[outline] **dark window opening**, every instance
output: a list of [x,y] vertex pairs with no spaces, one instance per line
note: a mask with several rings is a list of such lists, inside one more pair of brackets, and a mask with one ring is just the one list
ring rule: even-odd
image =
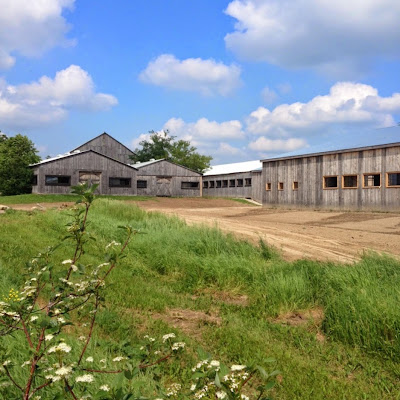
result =
[[147,187],[147,180],[138,180],[137,183],[137,188],[140,189],[146,189]]
[[343,176],[343,188],[357,188],[358,186],[358,176],[356,175],[345,175],[347,176]]
[[298,190],[299,186],[298,181],[294,181],[293,184],[293,190]]
[[252,179],[250,178],[245,178],[245,186],[251,186],[252,184]]
[[365,174],[364,177],[364,186],[365,188],[380,187],[381,185],[381,174]]
[[199,182],[181,182],[181,189],[199,189]]
[[217,180],[216,182],[216,186],[217,188],[221,188],[222,186],[222,181],[221,180]]
[[229,179],[229,187],[235,187],[235,179],[231,179],[230,181]]
[[35,186],[38,184],[38,177],[37,175],[33,175],[32,178],[32,185]]
[[270,191],[271,189],[271,182],[267,182],[269,183],[266,183],[266,191]]
[[278,190],[282,191],[283,189],[284,191],[284,183],[282,182],[278,182]]
[[209,185],[210,188],[214,188],[215,186],[215,181],[211,181],[210,180]]
[[243,187],[243,179],[237,179],[237,187]]
[[223,180],[222,183],[222,187],[224,188],[228,187],[228,180]]
[[131,178],[118,178],[110,177],[109,180],[109,187],[131,187]]
[[70,186],[71,182],[71,177],[69,176],[60,176],[50,175],[46,175],[45,178],[45,185],[54,186]]
[[207,181],[203,181],[203,187],[204,189],[208,189],[209,185],[209,182]]
[[322,179],[324,179],[323,183],[323,187],[326,188],[338,188],[338,177],[336,176],[326,176]]
[[396,186],[400,186],[400,173],[388,173],[387,176],[387,186],[389,187]]

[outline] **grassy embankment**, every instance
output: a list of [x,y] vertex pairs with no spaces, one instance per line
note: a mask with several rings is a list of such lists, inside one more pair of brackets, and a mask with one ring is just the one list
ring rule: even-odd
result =
[[[107,297],[107,308],[99,313],[95,345],[96,354],[101,358],[109,348],[137,342],[146,332],[157,336],[174,330],[193,352],[199,345],[222,361],[239,363],[260,362],[268,356],[277,359],[276,367],[282,371],[282,380],[274,390],[274,399],[399,399],[400,355],[400,263],[388,257],[368,256],[351,266],[305,260],[290,263],[283,260],[266,246],[257,247],[206,227],[189,227],[181,220],[156,213],[146,213],[135,207],[115,201],[97,200],[90,217],[90,230],[97,238],[84,257],[90,262],[100,262],[102,250],[111,239],[122,240],[118,225],[129,223],[147,234],[135,236],[128,249],[127,256],[113,273]],[[44,247],[56,243],[63,235],[68,212],[51,210],[44,213],[13,212],[0,215],[0,293],[5,293],[11,286],[18,287],[21,282],[24,263]],[[280,316],[293,312],[306,316],[306,310],[314,310],[314,315],[324,314],[322,322],[317,319],[295,326],[280,323]],[[178,371],[179,363],[173,362],[165,365],[164,377],[167,383],[188,375]],[[150,375],[145,375],[137,381],[137,390],[146,394],[152,391]],[[185,332],[173,327],[175,320],[168,317],[168,309],[176,309]],[[190,322],[190,310],[196,310],[214,318]],[[72,256],[66,247],[61,247],[58,261]],[[188,363],[193,359],[190,349],[185,357]],[[111,385],[116,377],[105,377]]]

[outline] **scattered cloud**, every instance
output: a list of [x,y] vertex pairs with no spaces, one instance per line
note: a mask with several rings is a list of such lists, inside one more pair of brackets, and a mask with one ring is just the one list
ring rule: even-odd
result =
[[66,10],[72,10],[74,5],[75,0],[45,0],[37,1],[15,0],[0,0],[0,69],[4,69],[12,67],[15,63],[15,53],[30,57],[39,56],[49,49],[59,45],[70,45],[75,42],[65,38],[65,34],[69,31],[70,28],[62,14]]
[[233,120],[220,123],[214,121],[210,121],[206,118],[202,118],[197,121],[192,123],[188,123],[179,118],[172,118],[164,124],[163,129],[169,130],[170,134],[186,140],[196,142],[204,140],[212,141],[216,141],[229,139],[234,140],[239,140],[245,137],[241,122],[237,120]]
[[145,70],[139,75],[139,79],[143,82],[176,90],[197,92],[205,96],[209,96],[218,95],[227,96],[234,92],[241,84],[240,76],[241,72],[240,68],[233,64],[229,66],[211,59],[191,58],[180,60],[173,55],[169,54],[164,54],[149,63]]
[[400,2],[396,0],[370,0],[349,2],[344,0],[333,1],[323,0],[232,0],[225,11],[226,14],[236,19],[235,30],[225,36],[226,46],[242,58],[249,60],[266,62],[288,68],[315,68],[343,79],[353,78],[361,71],[365,71],[376,57],[399,58],[398,39],[400,35]]
[[275,152],[287,152],[296,150],[302,148],[307,147],[307,140],[299,138],[277,139],[271,139],[264,137],[259,137],[258,139],[249,143],[248,148],[259,153],[270,152],[274,153]]
[[74,64],[67,68],[56,73],[54,79],[44,76],[36,82],[18,85],[10,85],[4,80],[0,80],[0,119],[6,128],[14,130],[26,127],[39,126],[61,120],[67,116],[69,110],[90,111],[106,111],[118,103],[117,99],[112,95],[101,93],[96,93],[94,83],[89,73]]
[[221,142],[219,145],[217,152],[217,154],[232,156],[244,155],[244,151],[242,149],[232,146],[228,143],[224,142]]
[[282,83],[277,86],[279,92],[283,95],[290,93],[292,91],[292,87],[289,82],[288,84],[286,81],[286,83]]
[[263,98],[264,103],[269,104],[270,104],[277,100],[278,96],[276,92],[268,87],[265,87],[261,92],[262,100]]
[[261,107],[251,113],[247,120],[247,131],[252,134],[280,137],[287,137],[294,134],[311,135],[322,128],[327,129],[335,128],[340,125],[369,127],[370,128],[391,126],[395,124],[392,114],[400,112],[400,93],[396,93],[389,97],[380,97],[377,89],[369,85],[349,82],[339,82],[332,86],[328,95],[315,97],[307,103],[296,102],[291,104],[282,104],[271,110]]

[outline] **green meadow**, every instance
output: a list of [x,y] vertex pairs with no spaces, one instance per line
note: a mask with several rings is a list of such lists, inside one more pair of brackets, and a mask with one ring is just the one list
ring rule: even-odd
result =
[[[88,230],[97,238],[87,246],[82,262],[101,263],[105,245],[113,240],[123,241],[123,233],[117,226],[129,224],[140,231],[129,244],[125,257],[111,274],[106,297],[106,307],[99,312],[91,350],[100,359],[111,349],[123,351],[141,343],[145,334],[158,336],[173,332],[188,345],[182,359],[171,360],[157,367],[163,383],[186,381],[191,374],[190,369],[196,359],[196,350],[200,348],[226,364],[262,364],[265,359],[271,357],[277,361],[271,367],[282,371],[271,394],[274,399],[400,399],[400,262],[390,257],[367,253],[359,262],[349,265],[304,260],[286,262],[276,250],[261,242],[258,246],[205,226],[188,226],[182,220],[157,213],[146,212],[131,204],[105,198],[96,200],[90,213]],[[0,296],[24,283],[24,264],[45,247],[59,243],[65,234],[65,225],[70,219],[68,210],[21,212],[12,210],[0,215]],[[133,390],[146,396],[154,394],[154,374],[147,370],[134,381]],[[63,241],[56,254],[57,262],[71,257],[71,248]],[[116,386],[119,377],[106,375],[103,382]],[[79,329],[71,329],[71,340],[79,340]],[[69,201],[70,196],[58,197],[49,201]],[[10,196],[9,204],[18,202]]]

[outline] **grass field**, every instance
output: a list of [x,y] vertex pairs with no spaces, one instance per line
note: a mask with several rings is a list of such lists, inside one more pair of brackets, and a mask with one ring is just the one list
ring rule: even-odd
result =
[[[199,346],[220,360],[229,363],[260,362],[270,356],[277,360],[275,367],[283,372],[273,392],[274,399],[399,399],[400,369],[400,263],[390,258],[369,254],[352,266],[303,260],[291,263],[285,261],[272,249],[262,243],[257,247],[223,234],[219,230],[200,226],[190,227],[180,220],[156,213],[147,213],[134,206],[101,198],[95,204],[91,213],[89,229],[96,237],[84,256],[87,262],[101,262],[102,249],[110,240],[122,240],[118,225],[130,224],[144,233],[136,236],[128,247],[127,256],[113,273],[107,297],[107,307],[99,313],[95,345],[99,354],[112,347],[117,348],[136,343],[148,332],[154,336],[173,331],[187,342],[189,349],[184,359],[189,365],[193,360],[193,354]],[[69,212],[51,210],[46,212],[8,212],[0,216],[0,295],[24,281],[22,274],[25,262],[46,246],[56,244],[63,235]],[[170,362],[163,367],[163,379],[167,382],[187,378],[188,370],[181,370],[179,362]],[[144,394],[152,393],[153,386],[150,375],[145,374],[138,380],[136,390]],[[58,261],[71,257],[70,250],[65,245],[59,249]],[[111,385],[113,377],[107,377]]]

